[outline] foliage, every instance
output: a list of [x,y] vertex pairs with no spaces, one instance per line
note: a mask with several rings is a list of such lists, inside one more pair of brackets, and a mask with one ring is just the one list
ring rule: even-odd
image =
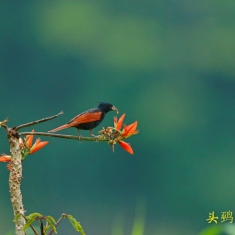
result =
[[[72,225],[75,230],[83,235],[85,235],[85,233],[82,227],[78,221],[71,215],[62,214],[58,221],[56,222],[54,218],[51,216],[44,216],[39,213],[33,213],[25,217],[26,219],[26,223],[24,227],[24,231],[25,230],[29,227],[31,227],[33,231],[37,234],[32,225],[35,221],[39,221],[40,225],[40,231],[42,235],[46,235],[46,234],[50,235],[54,233],[57,233],[56,227],[57,227],[62,218],[68,218]],[[18,217],[19,219],[20,214],[17,214],[15,218],[14,222],[17,222]],[[43,224],[43,219],[46,223],[46,225]],[[51,229],[51,231],[50,232],[47,230]]]

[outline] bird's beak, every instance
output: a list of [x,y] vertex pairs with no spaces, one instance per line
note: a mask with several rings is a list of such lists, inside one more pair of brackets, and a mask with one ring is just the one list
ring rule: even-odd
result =
[[111,109],[116,111],[117,115],[118,113],[118,109],[114,106],[113,105]]

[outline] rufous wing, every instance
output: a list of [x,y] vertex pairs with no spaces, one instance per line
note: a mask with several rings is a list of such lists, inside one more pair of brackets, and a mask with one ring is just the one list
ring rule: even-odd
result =
[[80,114],[75,117],[67,124],[61,126],[49,131],[50,132],[57,132],[57,131],[65,129],[71,127],[76,127],[80,124],[87,123],[96,122],[94,121],[99,121],[101,118],[102,113],[100,110],[99,112],[95,112],[85,113]]
[[101,118],[102,113],[100,110],[99,112],[85,113],[80,114],[73,118],[68,124],[70,127],[75,127],[79,125],[79,124],[95,122],[95,121],[99,121]]

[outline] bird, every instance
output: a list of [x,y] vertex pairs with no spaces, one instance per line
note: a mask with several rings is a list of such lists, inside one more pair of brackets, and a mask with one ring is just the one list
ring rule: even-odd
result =
[[92,130],[100,124],[103,120],[105,116],[109,111],[114,110],[118,113],[118,109],[113,105],[109,103],[104,102],[100,102],[98,106],[95,108],[90,109],[83,112],[79,114],[72,119],[66,124],[49,131],[50,132],[56,132],[67,128],[74,127],[78,129],[78,135],[79,139],[81,138],[80,131],[81,130],[90,130],[90,135],[96,138],[96,136],[92,134]]

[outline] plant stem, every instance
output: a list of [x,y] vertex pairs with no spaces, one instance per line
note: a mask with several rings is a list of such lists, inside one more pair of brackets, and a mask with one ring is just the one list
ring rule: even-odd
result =
[[11,199],[14,215],[20,214],[20,216],[19,217],[15,223],[15,234],[18,235],[25,235],[23,228],[26,222],[24,216],[24,209],[22,199],[22,195],[20,187],[22,176],[22,170],[21,153],[21,149],[20,151],[18,136],[17,132],[13,129],[8,129],[8,136],[10,147],[11,159],[12,157],[11,163],[12,169],[10,172],[9,180],[9,184]]

